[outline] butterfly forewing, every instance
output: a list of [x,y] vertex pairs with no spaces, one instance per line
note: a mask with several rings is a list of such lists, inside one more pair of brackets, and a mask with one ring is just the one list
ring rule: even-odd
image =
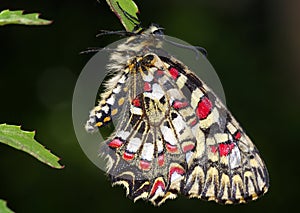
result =
[[193,108],[196,115],[197,123],[192,129],[197,142],[197,146],[193,153],[191,163],[188,163],[187,173],[182,193],[191,197],[197,197],[209,200],[213,200],[223,203],[232,203],[243,202],[255,199],[260,195],[266,192],[268,187],[268,174],[264,164],[257,150],[249,138],[244,132],[240,126],[216,96],[199,78],[180,62],[173,58],[167,58],[161,57],[164,61],[177,69],[180,74],[186,77],[185,83],[186,87],[191,92],[190,103]]

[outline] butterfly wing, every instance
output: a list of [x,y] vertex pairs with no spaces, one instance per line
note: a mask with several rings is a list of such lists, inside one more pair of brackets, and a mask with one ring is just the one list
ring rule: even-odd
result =
[[175,81],[182,88],[188,90],[184,93],[189,97],[190,103],[196,116],[196,125],[191,126],[192,130],[197,142],[196,148],[188,162],[188,167],[183,188],[181,192],[190,197],[195,197],[210,200],[214,200],[221,203],[240,203],[256,199],[267,191],[269,184],[268,172],[263,161],[260,156],[258,151],[250,139],[245,133],[237,122],[226,108],[209,88],[193,73],[184,65],[176,59],[160,57],[168,67],[168,70],[177,73]]
[[102,95],[102,99],[91,113],[87,126],[94,128],[112,120],[115,111],[119,112],[115,131],[107,141],[101,147],[101,154],[108,159],[107,170],[113,185],[121,185],[125,186],[128,197],[134,200],[143,199],[151,201],[155,205],[159,205],[168,199],[173,199],[180,193],[190,197],[194,197],[224,203],[238,203],[256,199],[260,195],[266,192],[268,187],[268,173],[258,151],[239,125],[226,108],[209,88],[181,62],[172,57],[159,56],[153,53],[149,53],[141,57],[134,57],[127,65],[122,72],[109,83],[110,87],[108,91]]
[[[101,148],[101,153],[108,158],[108,166],[107,171],[110,175],[113,185],[122,185],[126,187],[127,195],[134,200],[143,199],[150,200],[154,205],[158,205],[168,198],[175,198],[180,191],[181,184],[185,177],[186,170],[186,153],[195,148],[196,142],[188,123],[182,115],[192,113],[193,109],[188,104],[183,95],[172,78],[162,61],[156,55],[150,54],[143,57],[138,57],[132,60],[132,64],[125,69],[129,69],[128,81],[132,82],[128,86],[128,95],[123,105],[123,112],[115,131],[112,135]],[[178,108],[185,106],[186,109],[179,113]],[[171,103],[175,107],[170,107]]]
[[94,132],[100,127],[104,126],[110,123],[114,120],[118,120],[119,118],[118,116],[122,114],[120,110],[126,111],[125,107],[123,105],[128,96],[128,88],[131,83],[129,77],[128,79],[129,73],[129,69],[125,67],[124,71],[120,72],[116,74],[110,79],[105,83],[106,91],[102,93],[98,105],[93,108],[90,112],[89,118],[85,125],[85,129],[89,132]]

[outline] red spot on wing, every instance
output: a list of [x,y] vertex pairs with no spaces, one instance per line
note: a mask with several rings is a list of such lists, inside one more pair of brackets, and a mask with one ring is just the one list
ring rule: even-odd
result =
[[163,166],[164,164],[164,154],[162,154],[158,156],[158,164],[159,166]]
[[154,183],[150,193],[151,196],[155,194],[155,193],[158,189],[160,187],[164,192],[165,190],[165,183],[164,182],[160,180],[156,180],[155,183]]
[[114,148],[118,148],[122,146],[123,142],[119,139],[115,138],[117,139],[114,139],[110,142],[108,144],[109,147]]
[[168,143],[166,143],[166,149],[171,153],[177,152],[178,150],[177,146],[172,145]]
[[192,126],[196,125],[197,121],[197,119],[194,119],[191,123],[190,125]]
[[241,137],[241,132],[239,131],[238,130],[235,134],[234,138],[237,140],[239,140]]
[[140,160],[140,168],[143,170],[149,170],[151,166],[150,162],[142,160]]
[[176,172],[177,174],[181,175],[185,174],[185,170],[183,168],[175,166],[174,166],[170,168],[169,173],[169,177],[170,179],[172,175]]
[[196,110],[196,114],[199,119],[205,119],[208,115],[210,112],[212,108],[212,104],[210,100],[206,97],[203,97],[199,102],[197,107]]
[[215,154],[216,153],[218,149],[217,146],[213,146],[215,145],[211,146],[210,145],[211,151],[211,152]]
[[155,73],[156,78],[157,77],[160,77],[164,75],[164,71],[160,70],[157,70]]
[[173,108],[176,109],[180,109],[185,107],[188,106],[188,102],[184,101],[185,102],[178,101],[174,101],[173,104]]
[[235,146],[234,143],[226,144],[227,143],[223,143],[219,144],[219,150],[220,156],[227,156],[231,151],[234,147]]
[[125,151],[123,155],[123,159],[128,161],[133,159],[134,158],[134,154],[130,153],[129,153]]
[[185,153],[194,149],[195,145],[193,144],[188,144],[184,146],[183,147],[183,152],[185,152]]
[[140,107],[141,105],[140,100],[137,98],[136,98],[132,100],[132,104],[136,107]]
[[178,78],[179,74],[178,70],[176,68],[172,67],[169,69],[169,73],[171,74],[172,78],[176,80]]
[[146,82],[144,84],[144,91],[148,92],[152,90],[151,85],[150,83]]

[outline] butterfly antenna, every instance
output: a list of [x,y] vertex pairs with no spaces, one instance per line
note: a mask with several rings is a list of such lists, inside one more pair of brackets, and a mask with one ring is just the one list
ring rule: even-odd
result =
[[126,30],[114,31],[104,30],[100,30],[100,32],[95,36],[98,37],[109,35],[116,35],[125,36],[129,36],[136,35],[136,33],[130,32],[124,31]]
[[195,52],[197,60],[199,57],[199,50],[205,57],[207,56],[207,52],[205,48],[198,46],[186,45],[175,42],[170,40],[164,39],[165,42],[166,40],[166,42],[178,47],[182,48],[189,49]]

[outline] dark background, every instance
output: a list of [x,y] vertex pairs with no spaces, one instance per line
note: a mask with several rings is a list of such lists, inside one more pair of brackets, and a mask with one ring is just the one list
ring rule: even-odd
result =
[[88,47],[95,46],[102,47],[119,38],[114,36],[99,38],[94,37],[99,29],[119,30],[123,28],[104,0],[99,3],[95,0],[76,1],[66,0],[55,1],[13,0],[0,2],[0,9],[22,9],[28,12],[40,12],[43,18],[54,20],[53,24],[46,26],[8,26],[0,27],[0,87],[1,95],[0,115],[1,123],[17,124],[26,130],[37,130],[36,139],[53,152],[62,158],[61,163],[66,167],[61,170],[52,169],[26,154],[4,145],[0,144],[0,198],[7,200],[10,207],[17,212],[142,212],[147,211],[164,212],[168,211],[179,212],[277,212],[295,210],[299,197],[299,168],[300,84],[300,28],[299,1],[254,0],[200,1],[159,0],[146,1],[136,0],[140,10],[140,17],[145,27],[153,22],[164,26],[166,34],[206,48],[209,53],[208,57],[220,77],[226,94],[228,107],[253,139],[267,165],[270,175],[270,190],[263,198],[245,205],[231,206],[221,206],[214,203],[180,197],[174,201],[169,201],[159,208],[155,208],[148,204],[140,201],[135,204],[124,196],[126,192],[120,187],[111,187],[102,171],[92,164],[81,150],[74,133],[71,114],[71,105],[73,90],[76,80],[82,69],[92,55],[79,55],[78,53]]

